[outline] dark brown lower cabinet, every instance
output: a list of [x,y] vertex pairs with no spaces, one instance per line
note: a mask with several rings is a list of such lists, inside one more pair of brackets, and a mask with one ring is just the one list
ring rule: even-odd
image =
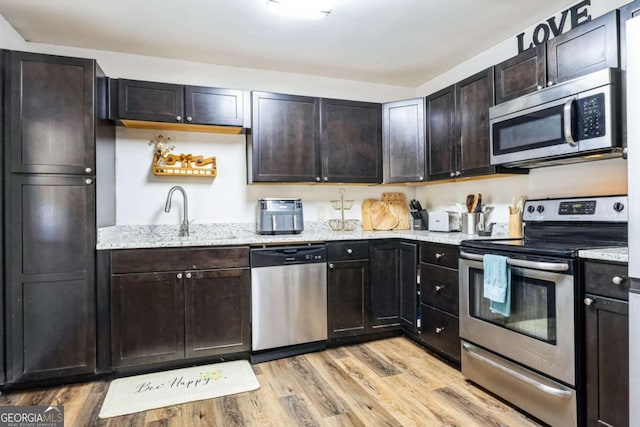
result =
[[415,243],[396,241],[383,241],[381,242],[372,242],[370,247],[371,261],[371,326],[375,329],[403,326],[411,330],[415,328],[416,321],[417,251]]
[[339,337],[360,335],[370,331],[370,323],[369,319],[370,305],[369,260],[357,260],[355,261],[346,261],[330,262],[328,272],[328,324],[329,328],[328,335],[330,339]]
[[250,335],[249,313],[250,301],[250,270],[246,268],[196,271],[186,272],[185,285],[185,356],[191,358],[249,351]]
[[[248,248],[233,247],[209,249],[148,249],[116,251],[112,252],[111,301],[111,362],[114,367],[137,366],[186,359],[219,356],[250,351],[250,277]],[[154,267],[171,271],[139,272]],[[181,270],[186,264],[198,268],[191,270]],[[205,266],[215,266],[220,268],[202,268]]]
[[4,290],[6,300],[5,333],[7,382],[14,383],[53,379],[93,373],[96,365],[95,292],[95,187],[92,180],[82,176],[50,175],[13,175],[9,176],[5,190],[10,201],[5,212],[5,262],[7,282]]
[[586,260],[583,263],[584,290],[584,316],[585,338],[584,353],[586,380],[586,417],[588,426],[606,426],[625,427],[629,426],[629,333],[628,300],[629,285],[627,264]]
[[139,273],[115,275],[112,279],[112,366],[121,366],[160,362],[185,358],[184,341],[184,298],[182,273],[165,272],[163,273]]

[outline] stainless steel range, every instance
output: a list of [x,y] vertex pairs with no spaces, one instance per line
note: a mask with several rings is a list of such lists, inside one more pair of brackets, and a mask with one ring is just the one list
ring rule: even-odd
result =
[[[583,389],[580,352],[582,342],[580,274],[578,250],[598,247],[625,246],[627,242],[627,198],[623,196],[530,200],[525,203],[523,217],[525,227],[523,240],[462,241],[459,261],[460,283],[460,335],[462,339],[462,372],[467,378],[498,395],[544,422],[554,426],[575,426],[581,423],[578,407]],[[484,297],[485,269],[497,267],[485,263],[486,254],[503,255],[506,259],[510,290],[506,294],[511,306],[507,309],[493,306],[491,301]]]

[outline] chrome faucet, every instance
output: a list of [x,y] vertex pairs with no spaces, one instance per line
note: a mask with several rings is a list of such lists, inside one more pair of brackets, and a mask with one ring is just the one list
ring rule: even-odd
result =
[[188,208],[188,200],[187,195],[184,189],[180,186],[173,186],[169,191],[166,202],[164,211],[169,212],[171,208],[171,202],[173,193],[178,190],[182,193],[184,201],[183,206],[183,220],[180,226],[180,231],[179,236],[184,237],[189,236],[189,231]]

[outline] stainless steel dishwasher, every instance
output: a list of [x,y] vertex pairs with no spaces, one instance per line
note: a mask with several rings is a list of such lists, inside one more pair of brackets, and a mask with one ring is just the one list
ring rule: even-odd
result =
[[252,356],[252,361],[263,361],[298,353],[291,346],[316,343],[320,347],[326,346],[327,332],[327,285],[326,254],[325,245],[273,247],[251,250],[252,306],[252,352],[276,349],[277,356],[260,359]]

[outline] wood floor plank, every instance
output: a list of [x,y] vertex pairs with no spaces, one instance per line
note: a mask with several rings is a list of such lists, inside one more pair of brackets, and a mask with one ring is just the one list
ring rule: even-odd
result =
[[331,427],[395,426],[532,427],[538,425],[507,405],[465,380],[460,372],[431,355],[418,345],[403,336],[314,353],[268,362],[252,366],[260,384],[260,389],[249,392],[101,420],[97,418],[109,384],[104,381],[0,394],[0,405],[19,404],[61,404],[65,406],[65,421],[68,426],[127,427],[209,427],[213,426],[284,427],[312,426]]

